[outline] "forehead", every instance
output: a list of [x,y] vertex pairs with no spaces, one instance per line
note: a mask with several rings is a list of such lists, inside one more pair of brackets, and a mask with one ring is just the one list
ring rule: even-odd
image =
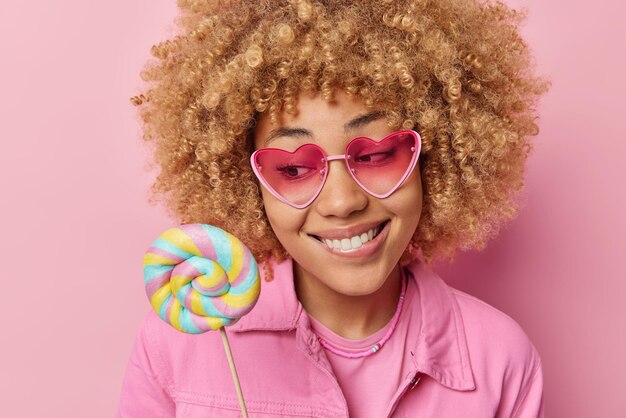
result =
[[368,109],[362,99],[349,96],[341,90],[336,93],[332,101],[323,100],[319,94],[315,96],[299,94],[296,106],[298,114],[294,115],[283,112],[279,113],[278,124],[272,124],[268,112],[259,115],[254,133],[255,148],[289,146],[299,142],[314,142],[319,138],[331,136],[335,138],[341,137],[348,138],[370,132],[374,134],[373,128],[386,127],[386,119],[383,110]]

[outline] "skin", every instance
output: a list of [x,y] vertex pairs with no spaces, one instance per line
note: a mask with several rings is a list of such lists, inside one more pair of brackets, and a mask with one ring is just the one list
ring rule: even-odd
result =
[[[272,228],[278,239],[293,259],[295,288],[299,299],[306,311],[341,337],[354,339],[365,338],[383,327],[392,317],[396,309],[401,288],[399,260],[418,225],[422,208],[422,191],[419,164],[399,189],[385,199],[379,199],[363,191],[349,174],[343,161],[330,161],[328,178],[318,197],[306,208],[296,209],[280,201],[262,186],[261,191],[266,213]],[[268,114],[261,114],[255,127],[254,140],[256,149],[271,147],[292,151],[304,143],[314,143],[322,147],[328,155],[343,154],[349,141],[359,135],[379,140],[393,132],[382,115],[348,132],[344,132],[344,124],[358,117],[372,112],[358,99],[351,98],[344,91],[338,91],[333,102],[327,102],[319,96],[300,95],[298,99],[298,114],[294,116],[283,112],[279,119],[279,126],[272,126]],[[347,258],[332,254],[319,245],[309,234],[374,221],[381,221],[390,219],[390,231],[380,250],[374,255],[356,259]],[[267,141],[273,131],[280,127],[310,130],[310,135],[287,133]]]

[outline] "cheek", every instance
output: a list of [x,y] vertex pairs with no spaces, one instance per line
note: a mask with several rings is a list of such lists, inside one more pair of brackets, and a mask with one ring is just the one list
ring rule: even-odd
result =
[[418,223],[421,215],[423,200],[421,181],[419,174],[413,173],[402,187],[393,195],[394,199],[389,202],[388,209],[397,215],[400,221],[403,225],[403,229],[407,234],[412,235],[414,230]]
[[275,234],[283,246],[287,246],[286,244],[293,236],[299,232],[304,222],[306,210],[299,210],[291,207],[277,199],[268,192],[263,191],[262,198],[266,214],[273,230]]

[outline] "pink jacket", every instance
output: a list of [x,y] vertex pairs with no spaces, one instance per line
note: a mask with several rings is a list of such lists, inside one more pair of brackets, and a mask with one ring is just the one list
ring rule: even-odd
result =
[[[418,285],[422,319],[419,337],[412,347],[414,368],[400,385],[387,409],[387,417],[481,417],[543,417],[541,362],[537,352],[519,325],[508,316],[479,300],[450,287],[429,268],[416,262],[409,266]],[[292,273],[292,259],[275,266],[275,281],[262,283],[261,297],[253,311],[227,330],[250,417],[348,417],[346,402],[324,352],[310,328],[308,317],[295,295]],[[142,324],[126,370],[117,417],[237,417],[241,415],[219,333],[213,332],[200,335],[189,335],[178,332],[151,311]]]

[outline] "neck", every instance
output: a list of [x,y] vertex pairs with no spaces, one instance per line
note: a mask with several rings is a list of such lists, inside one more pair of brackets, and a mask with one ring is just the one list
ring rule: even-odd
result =
[[316,319],[338,335],[350,339],[362,339],[374,333],[386,325],[392,318],[397,308],[401,289],[401,277],[400,266],[396,264],[381,287],[371,294],[356,296],[351,296],[340,293],[332,289],[313,277],[294,262],[294,276],[296,292],[300,301],[307,312]]

